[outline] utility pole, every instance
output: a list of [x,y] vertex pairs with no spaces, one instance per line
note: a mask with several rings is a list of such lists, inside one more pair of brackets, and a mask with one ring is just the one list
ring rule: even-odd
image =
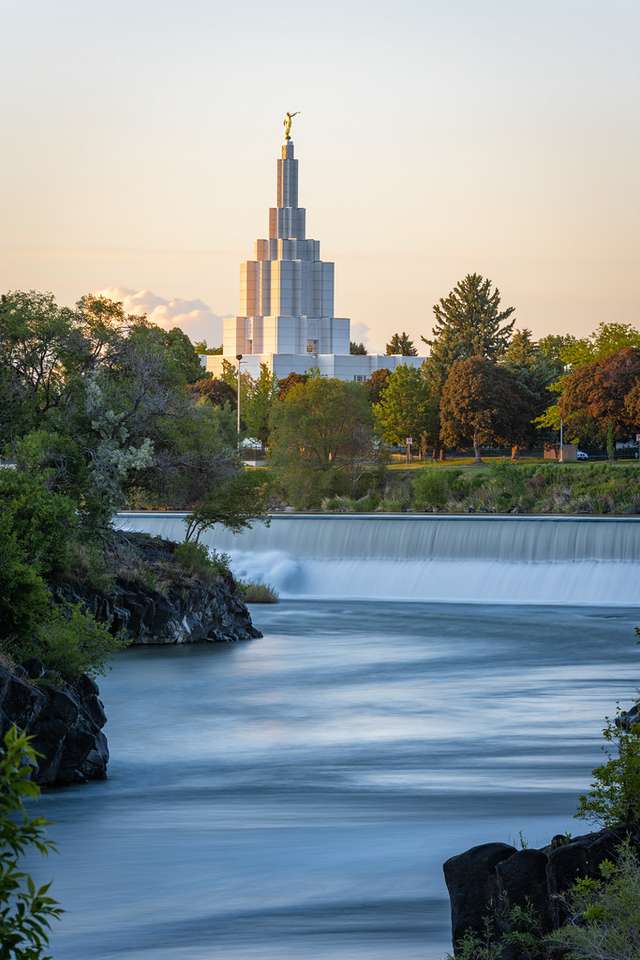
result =
[[238,354],[236,357],[237,361],[237,448],[238,456],[240,456],[241,448],[241,368],[242,354]]
[[563,439],[563,420],[561,417],[560,422],[560,445],[559,458],[559,462],[564,462]]

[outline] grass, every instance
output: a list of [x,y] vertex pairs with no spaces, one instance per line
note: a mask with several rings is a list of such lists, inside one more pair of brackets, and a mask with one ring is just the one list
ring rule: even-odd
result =
[[274,588],[267,584],[241,581],[237,581],[239,591],[244,601],[248,603],[276,603],[280,600],[278,594]]

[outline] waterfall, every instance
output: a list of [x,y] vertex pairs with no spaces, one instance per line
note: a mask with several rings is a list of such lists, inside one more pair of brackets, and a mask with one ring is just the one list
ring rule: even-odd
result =
[[[261,523],[237,535],[217,526],[200,539],[208,546],[230,554],[234,572],[241,578],[273,584],[283,598],[299,597],[507,603],[612,604],[639,604],[638,575],[640,571],[640,518],[395,515],[282,515],[273,515],[269,527]],[[115,522],[120,529],[142,531],[178,541],[184,538],[184,513],[121,513]]]

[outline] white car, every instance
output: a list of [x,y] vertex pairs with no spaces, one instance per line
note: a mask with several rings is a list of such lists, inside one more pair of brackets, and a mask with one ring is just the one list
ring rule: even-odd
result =
[[579,460],[587,460],[589,459],[589,455],[585,452],[577,449],[576,454],[576,459]]

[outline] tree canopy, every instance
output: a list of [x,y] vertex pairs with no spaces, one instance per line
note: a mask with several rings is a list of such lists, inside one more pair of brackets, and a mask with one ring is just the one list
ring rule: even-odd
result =
[[386,345],[385,350],[385,355],[390,356],[398,355],[405,356],[417,356],[417,349],[408,334],[404,332],[398,333],[394,333],[390,340]]

